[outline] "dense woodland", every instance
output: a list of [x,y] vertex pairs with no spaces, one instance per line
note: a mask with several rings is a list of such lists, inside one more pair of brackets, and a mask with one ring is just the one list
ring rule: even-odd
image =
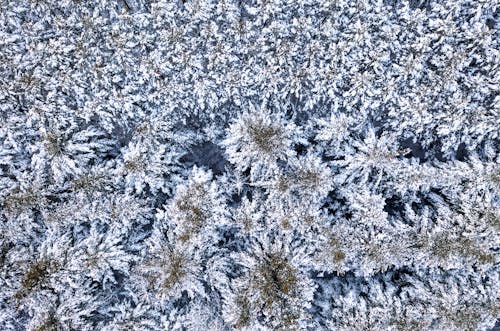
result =
[[498,0],[98,0],[0,0],[0,330],[195,330],[297,330],[464,331],[491,330],[500,318],[500,32]]

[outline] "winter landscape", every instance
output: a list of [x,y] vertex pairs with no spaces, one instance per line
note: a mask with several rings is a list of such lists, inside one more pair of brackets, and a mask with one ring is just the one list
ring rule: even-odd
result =
[[229,331],[233,330],[430,331],[500,330],[500,1],[489,0],[0,0],[0,331],[137,330]]

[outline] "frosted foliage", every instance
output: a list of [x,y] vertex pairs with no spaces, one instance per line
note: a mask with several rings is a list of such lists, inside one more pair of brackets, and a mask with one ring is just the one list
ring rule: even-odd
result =
[[85,330],[173,330],[216,331],[247,330],[499,331],[500,324],[500,31],[499,0],[100,0],[0,0],[0,331]]

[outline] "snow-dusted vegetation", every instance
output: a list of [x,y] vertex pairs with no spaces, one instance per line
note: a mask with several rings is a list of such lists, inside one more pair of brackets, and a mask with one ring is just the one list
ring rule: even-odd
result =
[[472,331],[493,329],[500,316],[500,3],[494,0],[94,0],[0,0],[0,330],[202,330],[405,330]]

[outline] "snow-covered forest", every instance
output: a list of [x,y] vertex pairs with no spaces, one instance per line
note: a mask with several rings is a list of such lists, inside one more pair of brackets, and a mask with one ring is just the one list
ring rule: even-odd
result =
[[297,330],[464,331],[491,330],[500,326],[500,1],[489,0],[0,0],[0,331],[135,330],[229,331],[234,330]]

